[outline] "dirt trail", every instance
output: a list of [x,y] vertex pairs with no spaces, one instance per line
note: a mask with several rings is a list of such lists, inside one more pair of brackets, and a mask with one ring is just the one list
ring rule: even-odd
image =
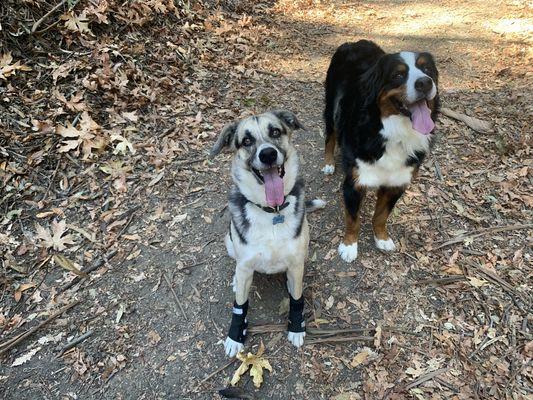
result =
[[[308,345],[299,352],[289,345],[283,332],[251,336],[246,348],[255,351],[262,340],[274,371],[266,374],[263,386],[256,390],[248,378],[241,386],[259,399],[405,399],[525,398],[531,390],[531,367],[524,364],[531,354],[528,306],[530,301],[528,229],[491,234],[431,250],[449,239],[488,228],[525,224],[531,214],[531,196],[526,193],[531,172],[525,167],[530,155],[526,112],[531,107],[526,70],[529,55],[524,30],[529,12],[522,2],[435,2],[394,1],[315,4],[285,1],[271,11],[274,21],[272,45],[259,51],[262,65],[254,79],[255,89],[242,95],[243,114],[271,108],[286,108],[296,112],[308,130],[295,135],[309,198],[317,196],[329,202],[326,209],[309,216],[312,240],[305,282],[306,307],[311,328],[383,327],[380,341]],[[227,363],[222,344],[230,318],[232,261],[225,253],[223,238],[228,222],[225,206],[229,185],[229,155],[211,161],[198,161],[206,152],[190,154],[190,162],[170,166],[188,177],[186,192],[177,194],[167,188],[146,199],[148,207],[133,218],[127,232],[145,234],[150,225],[150,241],[139,246],[139,256],[110,263],[110,269],[85,287],[87,309],[78,318],[95,329],[93,339],[80,346],[83,350],[78,364],[99,362],[99,353],[112,351],[124,366],[102,380],[92,377],[79,381],[64,362],[49,352],[17,369],[1,366],[4,399],[40,398],[217,399],[216,390],[226,386],[237,363],[201,383],[203,379]],[[443,116],[438,125],[438,141],[431,156],[391,217],[391,230],[400,250],[393,254],[382,254],[374,248],[370,227],[373,196],[365,203],[359,257],[353,264],[344,263],[335,252],[343,227],[339,190],[341,175],[321,176],[323,83],[329,59],[339,44],[362,38],[372,39],[389,51],[408,49],[431,51],[438,61],[443,106],[495,123],[492,132],[481,135]],[[283,302],[287,295],[283,276],[254,278],[249,317],[252,325],[286,323]],[[365,345],[373,349],[362,365],[351,364]],[[214,139],[214,130],[204,148]],[[177,297],[168,289],[170,281]],[[186,315],[175,302],[178,298]]]

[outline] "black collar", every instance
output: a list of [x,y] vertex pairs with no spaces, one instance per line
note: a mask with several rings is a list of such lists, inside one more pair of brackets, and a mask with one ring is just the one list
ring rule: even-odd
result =
[[274,207],[266,206],[262,206],[258,204],[251,202],[250,203],[260,208],[264,211],[268,213],[278,213],[285,208],[290,205],[290,202],[285,201],[282,205]]

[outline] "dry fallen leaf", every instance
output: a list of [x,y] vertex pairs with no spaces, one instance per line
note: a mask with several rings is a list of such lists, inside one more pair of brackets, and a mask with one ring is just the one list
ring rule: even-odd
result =
[[14,295],[16,303],[17,302],[19,302],[22,296],[23,292],[27,290],[36,286],[36,284],[32,282],[30,283],[21,284],[16,290]]
[[76,266],[74,263],[62,255],[56,254],[53,258],[55,263],[61,267],[76,274],[77,275],[86,278],[88,277],[88,274],[80,270]]
[[354,368],[365,362],[369,355],[369,354],[368,350],[365,349],[357,354],[352,360],[350,364],[353,368]]
[[263,367],[271,372],[272,372],[272,368],[268,360],[262,357],[265,349],[263,342],[261,342],[260,346],[256,355],[249,352],[246,356],[243,351],[237,354],[237,358],[242,362],[241,364],[234,374],[232,379],[230,383],[234,386],[238,383],[242,375],[244,375],[250,367],[250,376],[253,377],[253,382],[255,387],[259,388],[263,381]]
[[31,68],[20,64],[20,61],[15,62],[17,63],[12,64],[13,58],[10,52],[6,52],[0,56],[0,79],[7,80],[7,78],[15,74],[17,70],[26,71],[31,71]]
[[160,342],[161,338],[157,331],[153,330],[149,331],[151,332],[148,332],[147,336],[149,340],[151,345],[154,346]]
[[473,277],[467,277],[469,283],[474,287],[479,288],[487,284],[489,283],[485,280],[480,279]]
[[65,27],[73,32],[86,33],[92,34],[92,33],[88,26],[88,20],[86,16],[85,12],[77,16],[72,12],[62,15],[60,19],[65,21]]
[[41,350],[41,346],[31,350],[27,353],[15,359],[11,366],[13,367],[15,366],[19,366],[25,363],[31,359],[37,352]]
[[59,251],[66,249],[66,245],[74,244],[73,238],[71,234],[63,236],[66,231],[66,224],[65,220],[59,221],[54,220],[51,225],[51,232],[47,229],[38,224],[35,225],[37,234],[36,238],[42,240],[42,247],[49,248]]
[[103,150],[107,143],[107,139],[100,131],[100,127],[90,116],[87,111],[84,111],[81,117],[79,125],[79,129],[74,126],[69,122],[66,127],[64,126],[58,126],[56,132],[64,138],[58,150],[61,153],[68,152],[72,150],[82,151],[83,156],[82,160],[87,160],[93,156],[92,149]]

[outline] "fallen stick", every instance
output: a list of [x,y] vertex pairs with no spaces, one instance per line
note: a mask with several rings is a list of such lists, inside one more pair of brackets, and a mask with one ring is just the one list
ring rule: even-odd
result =
[[324,337],[337,335],[342,334],[364,333],[371,332],[375,331],[375,328],[359,328],[337,329],[324,329],[310,328],[310,327],[305,330],[311,337],[320,336]]
[[[306,329],[307,334],[311,336],[329,336],[341,334],[357,333],[361,333],[370,332],[375,330],[375,328],[358,328],[336,329],[320,329],[308,327]],[[248,332],[252,334],[259,334],[270,333],[283,332],[287,330],[287,324],[268,324],[262,325],[252,326],[248,328]]]
[[238,358],[233,358],[232,360],[225,365],[221,367],[212,373],[210,374],[201,381],[197,385],[195,390],[198,390],[200,387],[202,385],[207,381],[233,364],[237,359]]
[[489,233],[496,233],[510,231],[514,230],[531,229],[533,228],[533,224],[525,224],[521,225],[517,224],[519,225],[514,225],[502,227],[495,227],[487,228],[467,234],[460,235],[453,239],[446,241],[440,245],[436,247],[431,249],[430,251],[434,251],[450,245],[463,242],[465,239],[469,238],[474,239],[485,235]]
[[182,313],[185,320],[188,320],[187,316],[175,292],[169,279],[166,275],[167,274],[163,273],[163,276],[168,285],[169,286],[175,300]]
[[481,133],[486,133],[492,130],[493,126],[491,122],[481,120],[477,118],[471,117],[461,113],[456,112],[447,108],[441,108],[440,110],[442,114],[453,119],[460,121],[464,123],[469,127],[475,131]]
[[465,276],[461,275],[455,275],[457,276],[452,276],[440,278],[433,279],[419,280],[415,283],[416,285],[435,284],[446,284],[453,283],[459,281],[466,281],[467,279]]
[[[101,267],[118,253],[118,251],[114,250],[102,257],[91,266],[87,268],[81,268],[81,272],[88,274]],[[87,279],[78,276],[71,281],[60,288],[59,293],[61,293],[69,289],[76,284],[82,280]]]
[[250,326],[247,331],[251,334],[256,334],[271,333],[282,332],[286,330],[288,325],[284,324],[268,324],[264,325]]
[[406,386],[406,390],[408,390],[417,386],[418,386],[423,383],[432,379],[438,375],[442,374],[448,370],[448,368],[443,368],[426,374],[420,377]]
[[335,343],[351,341],[359,341],[374,342],[374,336],[346,336],[344,337],[338,337],[316,338],[312,338],[305,341],[306,344],[309,345],[324,343]]
[[[357,328],[335,329],[321,329],[306,327],[307,339],[318,339],[338,335],[358,333],[371,333],[375,332],[375,328],[372,327],[368,328]],[[264,334],[271,333],[284,332],[288,329],[286,324],[264,324],[266,325],[250,326],[247,331],[251,334]],[[382,332],[390,332],[406,334],[416,336],[422,336],[421,334],[405,329],[389,326],[387,327],[382,327]]]
[[42,17],[37,21],[36,21],[32,27],[31,32],[32,35],[47,17],[48,18],[53,12],[54,12],[59,8],[66,3],[67,0],[63,0],[60,2],[49,11]]
[[80,300],[76,300],[62,308],[42,322],[36,326],[21,334],[1,344],[0,345],[0,355],[2,355],[19,343],[23,340],[31,335],[73,307],[80,303]]
[[84,334],[74,339],[62,347],[57,357],[58,358],[59,358],[67,351],[76,346],[80,343],[82,342],[92,335],[94,332],[93,330],[89,330]]

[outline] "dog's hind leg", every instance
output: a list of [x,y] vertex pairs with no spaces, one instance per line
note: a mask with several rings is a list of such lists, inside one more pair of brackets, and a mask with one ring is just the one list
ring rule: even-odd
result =
[[295,347],[300,347],[304,344],[305,330],[305,321],[303,312],[304,308],[303,287],[304,264],[302,264],[288,269],[287,274],[287,284],[290,298],[289,309],[288,334],[288,339]]
[[357,258],[358,252],[358,240],[360,229],[360,209],[366,193],[366,189],[358,185],[355,180],[356,176],[354,170],[351,174],[347,175],[343,184],[343,191],[345,215],[345,233],[343,241],[340,244],[338,248],[339,253],[342,259],[347,262],[351,262]]
[[234,286],[235,294],[235,299],[233,307],[232,319],[228,335],[224,343],[225,351],[228,356],[233,357],[244,348],[244,343],[246,339],[248,322],[246,317],[248,309],[248,297],[253,278],[253,269],[245,265],[237,265],[236,273],[234,278],[235,282]]
[[324,162],[324,166],[321,171],[326,175],[330,175],[334,173],[335,169],[335,161],[334,156],[336,144],[336,133],[332,126],[326,121],[326,129],[325,136],[326,134],[325,143]]

